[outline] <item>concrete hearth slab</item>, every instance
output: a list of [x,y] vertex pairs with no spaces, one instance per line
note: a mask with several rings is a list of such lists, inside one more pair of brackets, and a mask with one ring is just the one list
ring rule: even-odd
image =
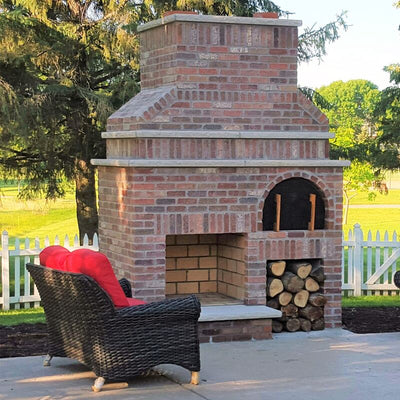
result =
[[70,359],[54,358],[51,367],[42,367],[43,356],[33,357],[0,359],[0,399],[83,399],[188,400],[202,399],[213,400],[264,400],[268,399],[291,400],[295,399],[316,400],[326,399],[333,400],[351,399],[356,400],[399,399],[400,349],[400,337],[399,333],[357,335],[338,329],[331,329],[319,332],[282,334],[274,335],[274,340],[209,344],[201,344],[201,365],[200,382],[198,386],[188,385],[190,375],[188,371],[176,366],[168,365],[157,367],[158,374],[130,380],[128,388],[119,390],[105,390],[97,394],[89,390],[95,376],[82,365]]
[[198,322],[224,321],[237,320],[245,320],[264,319],[277,318],[281,317],[282,313],[280,311],[264,306],[229,305],[224,305],[220,306],[202,306],[201,314]]

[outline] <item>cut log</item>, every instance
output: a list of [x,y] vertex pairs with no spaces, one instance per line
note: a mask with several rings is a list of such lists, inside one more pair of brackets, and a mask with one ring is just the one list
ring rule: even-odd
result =
[[272,320],[272,332],[277,333],[278,333],[282,332],[283,328],[283,323],[275,320],[276,319]]
[[278,299],[279,298],[272,298],[268,300],[267,301],[266,305],[269,307],[273,308],[274,309],[280,309],[280,305]]
[[308,301],[311,305],[321,307],[325,305],[327,301],[326,297],[323,294],[319,293],[313,293],[309,296],[309,300]]
[[303,331],[307,332],[311,331],[312,327],[312,322],[307,319],[303,318],[299,318],[300,324],[300,329]]
[[286,291],[288,291],[292,293],[296,293],[302,290],[304,286],[304,281],[296,275],[290,272],[285,272],[281,279],[284,287]]
[[298,307],[302,308],[306,306],[309,298],[309,293],[308,291],[304,289],[295,294],[295,295],[293,299],[293,303]]
[[290,317],[297,317],[298,315],[298,307],[291,303],[286,306],[281,307],[280,309],[283,315],[283,316]]
[[309,263],[299,261],[301,262],[292,262],[287,266],[287,270],[295,274],[301,278],[302,279],[304,279],[309,276],[310,273],[312,269],[312,265]]
[[305,280],[305,289],[309,291],[310,292],[315,292],[319,290],[320,288],[320,286],[318,282],[312,278],[311,277],[307,277]]
[[295,318],[290,318],[285,324],[285,329],[290,332],[294,332],[299,330],[300,328],[300,323],[299,319]]
[[269,262],[267,265],[268,276],[272,276],[279,277],[283,275],[285,271],[286,267],[286,262],[284,261],[272,261],[274,262]]
[[324,318],[321,318],[317,320],[312,322],[312,330],[324,330],[325,326],[325,323]]
[[274,297],[283,291],[284,289],[283,285],[281,280],[276,278],[269,278],[267,281],[267,295],[270,297]]
[[325,279],[324,271],[322,266],[318,265],[313,267],[310,273],[310,277],[311,277],[320,283],[323,283]]
[[306,307],[299,309],[299,315],[311,321],[312,322],[317,320],[323,317],[323,310],[321,307],[317,307],[309,305],[306,306]]
[[279,294],[278,299],[280,305],[284,306],[288,305],[291,301],[293,296],[292,293],[284,291]]

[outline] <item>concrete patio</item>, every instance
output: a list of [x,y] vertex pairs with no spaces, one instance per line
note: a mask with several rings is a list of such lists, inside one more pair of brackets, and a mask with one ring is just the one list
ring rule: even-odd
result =
[[162,375],[155,374],[131,380],[127,389],[107,390],[106,385],[102,393],[94,394],[90,389],[94,376],[83,366],[71,360],[58,358],[54,359],[50,368],[42,368],[43,357],[0,359],[0,399],[93,399],[200,400],[277,399],[281,400],[300,399],[308,400],[319,399],[340,400],[399,399],[400,353],[400,333],[358,335],[339,329],[332,329],[319,332],[282,334],[276,335],[273,340],[211,344],[201,344],[202,369],[200,386],[188,385],[189,372],[176,366],[162,366],[157,368]]

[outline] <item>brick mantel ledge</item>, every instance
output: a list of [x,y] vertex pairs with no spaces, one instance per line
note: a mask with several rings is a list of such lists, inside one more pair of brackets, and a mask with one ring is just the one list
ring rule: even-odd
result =
[[299,132],[294,131],[290,132],[271,131],[269,132],[247,131],[220,131],[198,130],[189,131],[155,130],[133,130],[129,131],[112,131],[102,132],[102,139],[118,139],[141,138],[181,138],[212,139],[224,138],[225,139],[282,139],[286,140],[290,139],[315,140],[331,139],[335,137],[335,134],[330,132],[309,132],[305,131]]
[[350,161],[338,160],[315,159],[301,160],[292,160],[238,159],[231,160],[219,159],[200,160],[198,159],[169,159],[165,160],[155,159],[92,159],[90,164],[97,166],[123,167],[150,168],[158,167],[159,168],[184,167],[206,168],[232,167],[236,168],[267,167],[326,167],[330,168],[347,167],[350,165]]

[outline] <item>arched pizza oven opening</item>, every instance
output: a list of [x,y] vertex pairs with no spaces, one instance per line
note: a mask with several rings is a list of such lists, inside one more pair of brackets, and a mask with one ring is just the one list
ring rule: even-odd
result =
[[271,191],[265,201],[263,212],[263,230],[273,230],[277,231],[284,230],[305,230],[324,229],[325,211],[324,203],[322,194],[318,187],[311,181],[301,178],[292,178],[283,181],[276,185]]

